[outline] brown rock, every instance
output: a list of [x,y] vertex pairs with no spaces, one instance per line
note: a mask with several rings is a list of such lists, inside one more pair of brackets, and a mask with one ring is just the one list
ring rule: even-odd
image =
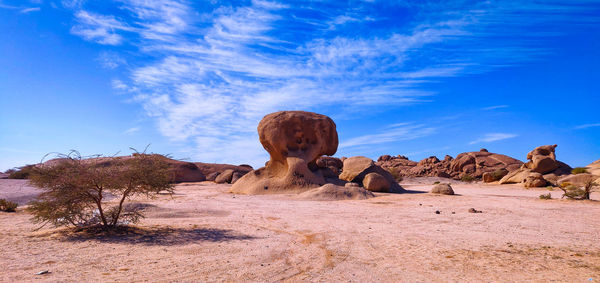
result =
[[525,179],[523,183],[525,187],[529,188],[532,187],[543,187],[547,186],[547,181],[543,178],[542,174],[535,172],[531,172]]
[[215,182],[220,184],[225,183],[231,183],[233,176],[233,175],[235,171],[231,169],[227,169],[221,173],[215,178]]
[[240,165],[222,164],[214,163],[210,163],[194,162],[194,163],[199,169],[203,174],[207,176],[215,172],[220,173],[228,169],[231,169],[237,172],[246,173],[251,171],[254,169],[249,165],[244,165],[246,164]]
[[361,156],[347,158],[344,162],[343,170],[339,177],[341,179],[350,182],[355,182],[361,184],[366,188],[368,187],[364,183],[364,178],[370,173],[376,173],[386,179],[390,186],[388,192],[402,192],[404,191],[401,186],[397,183],[392,175],[386,170],[379,166],[375,165],[373,161],[367,157]]
[[257,129],[259,134],[260,142],[270,155],[270,160],[266,166],[245,175],[232,186],[231,191],[235,193],[255,194],[300,192],[324,185],[327,181],[318,168],[316,161],[321,155],[332,155],[336,152],[338,144],[338,138],[335,124],[329,117],[315,113],[300,111],[282,111],[266,115],[260,122]]
[[511,184],[520,183],[524,182],[527,176],[533,172],[529,169],[517,169],[519,170],[512,171],[502,178],[499,183],[502,184]]
[[389,192],[391,185],[389,181],[385,178],[379,174],[377,173],[372,172],[365,175],[363,182],[364,188],[370,191],[377,192]]
[[325,184],[323,186],[309,190],[298,195],[298,198],[308,200],[358,200],[367,199],[375,197],[373,193],[362,188],[357,186],[339,186],[332,184]]
[[218,172],[213,172],[208,175],[207,174],[206,180],[209,181],[215,181],[215,180],[220,173]]
[[450,195],[454,195],[454,192],[450,184],[446,183],[439,183],[441,184],[437,184],[431,189],[430,193],[437,194]]
[[232,176],[231,182],[229,183],[233,184],[238,180],[244,175],[247,173],[239,172],[234,172]]
[[527,154],[527,158],[529,161],[523,165],[523,168],[531,169],[531,171],[536,172],[543,174],[554,173],[558,175],[562,175],[569,174],[572,169],[571,167],[561,162],[556,160],[555,150],[558,145],[544,145],[536,148]]
[[580,173],[582,174],[568,175],[567,176],[560,178],[557,182],[557,184],[568,183],[572,184],[576,186],[580,187],[584,186],[587,182],[592,181],[593,181],[599,177],[588,173]]
[[491,172],[487,172],[483,173],[482,178],[483,182],[488,183],[498,181],[500,180],[510,172],[507,169],[501,168]]

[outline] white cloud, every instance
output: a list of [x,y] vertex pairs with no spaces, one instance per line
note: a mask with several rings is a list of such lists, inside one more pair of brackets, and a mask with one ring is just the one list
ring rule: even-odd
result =
[[[421,85],[445,77],[454,77],[514,64],[548,52],[531,44],[532,40],[520,28],[542,20],[535,17],[526,17],[517,12],[524,10],[534,14],[541,10],[555,12],[543,18],[550,23],[573,10],[576,5],[552,10],[554,6],[527,2],[520,6],[502,2],[483,2],[467,7],[451,1],[439,7],[433,4],[423,7],[430,16],[402,27],[359,33],[339,33],[329,26],[357,25],[383,20],[365,13],[360,7],[347,7],[345,11],[325,11],[314,17],[297,18],[296,14],[311,14],[320,2],[300,5],[261,1],[254,1],[246,5],[214,7],[200,13],[194,10],[189,1],[162,1],[120,0],[122,14],[118,17],[79,10],[72,32],[88,40],[108,45],[133,44],[141,55],[151,58],[139,64],[130,64],[130,76],[112,81],[113,88],[128,91],[156,122],[159,131],[171,140],[187,143],[197,157],[213,161],[255,162],[266,155],[256,139],[256,124],[266,114],[274,111],[299,109],[346,117],[401,105],[423,102],[435,93],[421,90]],[[431,134],[435,130],[422,124],[393,125],[379,133],[361,136],[342,142],[341,147],[352,147],[417,138]],[[490,134],[474,142],[488,142],[517,136],[509,134]],[[503,35],[502,40],[494,40],[493,35]],[[486,110],[505,107],[499,104]]]
[[132,134],[140,131],[140,128],[138,127],[134,127],[130,128],[124,131],[123,133],[127,135],[131,135]]
[[343,149],[351,147],[369,145],[380,144],[384,143],[411,140],[428,136],[434,133],[436,129],[432,127],[428,127],[423,125],[407,123],[401,123],[399,124],[395,124],[384,128],[380,133],[364,135],[349,139],[340,143],[339,148]]
[[593,124],[587,124],[579,125],[573,128],[578,130],[581,129],[585,129],[593,127],[600,127],[600,123],[597,123]]
[[496,106],[491,106],[482,108],[482,110],[491,110],[500,109],[507,108],[510,106],[506,105],[494,105]]
[[122,65],[126,64],[126,63],[125,59],[120,56],[116,53],[112,52],[101,52],[97,59],[103,68],[109,69],[113,69],[117,68]]
[[482,143],[486,143],[498,141],[517,137],[519,135],[507,133],[489,133],[487,134],[486,134],[482,137],[469,143],[470,145],[475,144]]
[[27,8],[20,10],[20,13],[26,14],[28,13],[40,11],[42,9],[39,7],[33,7],[31,8]]

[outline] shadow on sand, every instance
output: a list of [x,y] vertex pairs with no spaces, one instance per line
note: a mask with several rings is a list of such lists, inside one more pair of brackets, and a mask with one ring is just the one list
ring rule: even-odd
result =
[[124,226],[113,229],[105,230],[98,228],[91,228],[73,232],[62,232],[64,241],[80,242],[89,241],[93,241],[105,243],[119,243],[168,246],[181,245],[197,242],[223,242],[241,240],[249,240],[256,239],[256,237],[238,234],[232,230],[208,228],[185,228],[157,227],[143,228],[128,226]]

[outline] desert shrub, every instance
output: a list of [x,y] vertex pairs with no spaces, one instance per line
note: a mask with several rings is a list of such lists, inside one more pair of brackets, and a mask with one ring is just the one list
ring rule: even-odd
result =
[[28,179],[32,171],[34,170],[35,166],[33,165],[28,165],[14,169],[8,170],[12,172],[10,172],[8,178],[11,179]]
[[577,168],[573,168],[571,172],[573,174],[577,174],[588,173],[588,172],[587,168],[583,167],[575,167]]
[[403,180],[403,176],[400,169],[395,167],[388,167],[390,168],[386,168],[386,169],[394,178],[397,182],[401,182]]
[[543,194],[539,195],[539,198],[542,199],[546,200],[547,199],[551,199],[552,197],[551,198],[551,193],[546,193],[548,194]]
[[598,188],[598,184],[590,180],[586,182],[583,186],[577,186],[567,182],[560,184],[560,189],[564,191],[562,198],[566,197],[570,199],[583,200],[590,200],[590,194]]
[[0,199],[0,211],[7,212],[15,212],[18,205],[17,203],[9,201],[5,199]]
[[469,182],[469,183],[474,181],[475,179],[474,177],[468,174],[466,174],[461,177],[461,181],[465,182]]
[[437,185],[435,184],[440,184],[440,181],[436,181],[432,184]]
[[[111,158],[109,162],[102,158],[82,158],[75,150],[67,155],[60,155],[58,161],[52,164],[36,166],[30,176],[30,183],[44,190],[36,200],[30,203],[28,210],[33,214],[33,222],[45,225],[86,227],[98,225],[104,228],[114,227],[124,223],[135,223],[143,216],[140,210],[133,209],[129,210],[124,209],[124,202],[135,196],[142,196],[151,197],[162,191],[173,192],[172,174],[163,155],[140,153],[125,158],[121,157]],[[116,201],[107,200],[112,196]]]

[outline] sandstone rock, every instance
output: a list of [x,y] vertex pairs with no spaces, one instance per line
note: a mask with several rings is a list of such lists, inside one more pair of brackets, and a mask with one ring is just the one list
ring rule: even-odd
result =
[[231,169],[237,172],[246,173],[251,171],[254,169],[249,165],[244,164],[240,165],[222,164],[215,163],[211,163],[193,162],[206,177],[207,175],[207,177],[213,173],[220,173],[228,169]]
[[482,178],[483,182],[488,183],[498,181],[500,180],[510,172],[507,169],[501,168],[491,172],[487,172],[483,173]]
[[561,162],[556,160],[555,150],[558,145],[544,145],[536,148],[527,154],[527,158],[529,161],[523,165],[523,168],[531,169],[531,171],[536,172],[543,174],[554,173],[560,175],[569,174],[572,168],[569,166]]
[[547,181],[543,178],[542,174],[535,172],[531,172],[525,179],[523,183],[525,187],[529,188],[532,187],[544,187],[547,185]]
[[231,183],[233,176],[233,175],[235,171],[231,169],[227,169],[221,173],[215,178],[215,182],[220,184],[225,183]]
[[343,162],[338,158],[327,156],[320,156],[316,161],[316,163],[317,167],[322,168],[326,168],[328,169],[336,175],[332,176],[337,178],[337,177],[342,171],[343,166]]
[[[366,157],[362,156],[357,156],[346,159],[344,162],[343,170],[339,177],[341,179],[350,182],[355,182],[361,184],[366,188],[368,187],[364,182],[365,177],[370,173],[376,173],[382,177],[388,182],[389,186],[388,192],[400,192],[404,191],[401,186],[397,183],[392,175],[386,170],[374,164],[372,160]],[[377,178],[379,177],[373,176],[372,178]]]
[[512,171],[510,172],[499,181],[500,184],[511,184],[520,183],[524,182],[527,176],[533,172],[529,169],[517,169],[519,170]]
[[255,194],[300,192],[324,185],[327,181],[318,168],[316,161],[321,155],[332,155],[337,151],[338,139],[335,123],[329,117],[315,113],[300,111],[282,111],[266,115],[260,122],[257,129],[259,134],[260,142],[270,155],[270,160],[266,166],[245,175],[232,186],[231,191],[235,193]]
[[600,160],[597,160],[587,166],[586,167],[589,173],[593,175],[600,176]]
[[206,176],[206,180],[209,181],[215,181],[215,180],[220,173],[218,172],[213,172]]
[[365,175],[363,182],[364,188],[370,191],[377,192],[389,192],[391,185],[389,181],[385,178],[379,174],[377,173],[372,172]]
[[344,186],[347,187],[359,187],[361,186],[357,183],[351,182],[346,183]]
[[357,186],[339,186],[332,184],[325,184],[323,186],[309,190],[298,195],[297,197],[301,199],[310,200],[358,200],[367,199],[375,197],[373,193],[362,188]]
[[446,183],[439,183],[441,184],[437,184],[431,189],[430,193],[437,194],[450,195],[454,195],[454,192],[450,184]]
[[244,175],[246,174],[242,172],[237,172],[237,171],[233,173],[232,178],[230,182],[232,184],[233,184],[238,180]]
[[559,185],[563,183],[569,183],[579,187],[585,186],[586,182],[593,181],[599,177],[588,173],[582,173],[580,174],[570,175],[560,178],[557,182]]

